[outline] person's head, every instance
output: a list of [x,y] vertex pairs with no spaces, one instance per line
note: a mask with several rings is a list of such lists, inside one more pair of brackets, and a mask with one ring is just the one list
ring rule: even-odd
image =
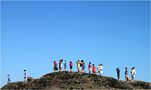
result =
[[132,68],[135,69],[135,67]]
[[93,65],[94,67],[94,64]]
[[80,61],[83,62],[83,60]]
[[72,61],[69,62],[72,63]]
[[127,67],[124,68],[127,69]]
[[88,63],[91,64],[91,62]]
[[78,62],[80,61],[79,59]]
[[24,71],[26,71],[25,68]]
[[56,62],[55,60],[54,63]]

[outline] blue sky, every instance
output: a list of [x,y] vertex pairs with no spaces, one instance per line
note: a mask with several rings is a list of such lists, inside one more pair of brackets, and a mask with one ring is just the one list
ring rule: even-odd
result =
[[[76,62],[79,58],[85,60],[86,64],[90,61],[96,65],[103,63],[104,67],[104,76],[110,76],[116,78],[116,74],[115,70],[118,66],[121,70],[121,79],[124,79],[124,69],[126,66],[130,70],[131,67],[135,66],[137,71],[136,79],[150,82],[151,79],[150,74],[150,53],[149,49],[150,39],[150,18],[149,13],[150,7],[149,2],[138,1],[122,2],[115,1],[111,2],[112,1],[104,2],[106,1],[95,2],[91,1],[87,2],[86,1],[82,2],[50,2],[36,2],[32,1],[28,2],[19,2],[16,1],[12,2],[2,2],[1,13],[2,18],[1,39],[1,85],[6,84],[7,78],[7,74],[10,74],[12,81],[19,81],[23,80],[23,70],[27,68],[28,75],[33,77],[38,78],[45,74],[53,71],[53,61],[62,58],[68,61],[72,60],[74,64],[73,70],[76,71]],[[87,66],[86,69],[87,72]]]

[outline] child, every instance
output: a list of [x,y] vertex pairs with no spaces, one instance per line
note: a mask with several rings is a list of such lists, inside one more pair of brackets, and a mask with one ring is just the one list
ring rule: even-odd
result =
[[96,74],[96,68],[93,63],[92,68],[92,74]]
[[72,70],[73,64],[71,60],[69,65],[70,67],[70,72],[72,72]]
[[89,62],[88,66],[88,70],[90,74],[91,72],[91,62]]

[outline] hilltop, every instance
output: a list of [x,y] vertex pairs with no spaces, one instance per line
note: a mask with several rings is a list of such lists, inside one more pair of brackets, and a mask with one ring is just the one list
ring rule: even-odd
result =
[[76,72],[71,73],[66,71],[65,71],[61,73],[60,72],[50,73],[47,74],[38,79],[34,79],[30,77],[26,83],[22,81],[18,82],[14,82],[6,85],[1,88],[4,89],[51,89],[55,90],[58,89],[151,89],[151,83],[147,82],[139,81],[125,81],[119,80],[119,81],[111,77],[108,77],[96,75],[86,73],[82,74],[80,74]]

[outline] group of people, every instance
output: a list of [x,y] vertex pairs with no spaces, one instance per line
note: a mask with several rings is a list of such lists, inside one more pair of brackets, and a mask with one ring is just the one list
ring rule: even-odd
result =
[[[89,62],[88,67],[88,72],[94,74],[98,73],[99,75],[103,75],[103,64],[99,64],[97,69],[96,67],[93,63],[92,65],[91,62]],[[128,69],[129,68],[125,67],[125,80],[128,81],[130,81],[128,80],[134,81],[135,79],[136,74],[136,70],[135,67],[132,67],[131,69],[131,73],[130,71],[131,75],[131,79],[130,80],[129,73]],[[79,60],[75,63],[77,64],[77,69],[79,73],[85,73],[85,64],[84,60]],[[66,60],[60,59],[59,62],[59,71],[62,72],[63,60],[64,62],[64,71],[68,70],[67,69],[67,64]],[[58,70],[58,66],[56,61],[54,61],[54,72],[57,72]],[[116,68],[117,75],[117,79],[120,80],[120,68]],[[24,70],[24,81],[26,84],[27,78],[27,70]],[[72,72],[73,64],[73,62],[71,61],[69,62],[70,72]],[[8,85],[11,81],[10,75],[8,74],[7,77],[8,79],[7,80]]]
[[[24,83],[28,82],[27,81],[27,70],[24,69]],[[11,79],[9,73],[7,76],[7,84],[11,83]]]
[[[98,73],[99,75],[103,75],[103,64],[99,64],[97,68],[96,67],[93,63],[92,65],[91,62],[89,62],[88,67],[88,72],[94,74]],[[75,63],[77,64],[77,69],[79,73],[85,73],[85,64],[84,60],[79,60]],[[64,62],[64,68],[65,72],[67,68],[67,64],[66,60],[60,59],[59,62],[59,71],[62,72],[63,60]],[[136,71],[134,66],[133,68],[132,66],[131,71],[131,79],[132,81],[135,80]],[[128,69],[126,66],[125,71],[125,80],[128,81],[130,80],[129,75]],[[116,68],[117,75],[117,79],[120,80],[120,68]],[[57,72],[58,70],[57,63],[58,62],[54,61],[54,72]],[[69,63],[70,68],[70,72],[72,72],[73,64],[73,63],[71,60]]]
[[[132,66],[131,71],[131,79],[132,81],[135,80],[136,71],[134,66],[133,68]],[[128,68],[126,66],[125,71],[125,80],[128,81],[130,80],[129,75]]]
[[[98,73],[97,72],[98,69],[98,71],[99,75],[103,75],[103,64],[99,64],[97,69],[96,70],[96,66],[93,64],[90,63],[92,62],[89,62],[88,67],[88,72],[94,74]],[[86,68],[84,60],[79,60],[75,63],[77,64],[77,69],[79,73],[85,73],[85,66]],[[59,71],[62,72],[63,60],[64,59],[60,59],[59,62]],[[54,72],[57,72],[58,70],[57,63],[58,62],[54,61]],[[70,72],[72,72],[73,64],[73,63],[71,60],[69,63],[70,68]],[[64,60],[64,61],[64,69],[66,72],[67,64],[66,60]]]
[[[60,59],[59,62],[59,71],[62,72],[63,60],[64,59]],[[58,62],[54,61],[54,72],[57,72],[58,70],[57,63]],[[69,64],[70,68],[71,73],[72,71],[73,64],[71,60]],[[66,60],[64,60],[64,69],[66,72],[67,65]]]
[[[136,72],[136,71],[135,67],[132,67],[131,70],[131,81],[135,80]],[[125,68],[125,80],[128,81],[130,80],[128,68],[126,66]],[[117,74],[117,78],[119,81],[120,77],[120,69],[118,68],[116,70]]]
[[85,71],[84,72],[85,68],[85,64],[84,60],[79,60],[75,63],[77,64],[77,69],[79,73],[84,73]]

